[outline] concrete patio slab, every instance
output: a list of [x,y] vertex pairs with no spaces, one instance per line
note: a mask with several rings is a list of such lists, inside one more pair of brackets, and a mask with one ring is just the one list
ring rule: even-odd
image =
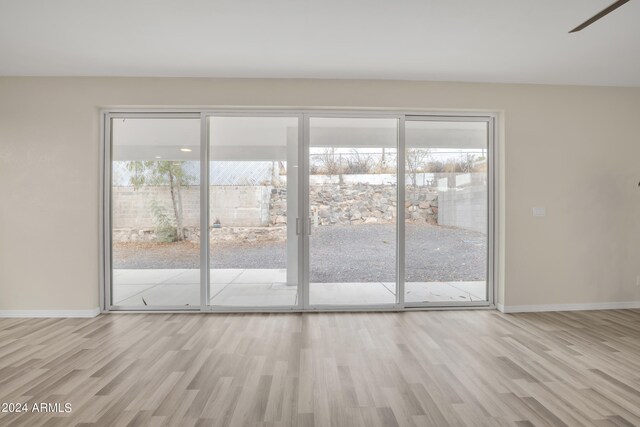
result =
[[297,286],[284,286],[276,284],[242,283],[234,283],[228,285],[210,299],[212,305],[227,306],[243,306],[247,307],[266,306],[292,306],[297,304]]
[[258,283],[286,283],[287,277],[287,273],[286,269],[244,269],[231,283],[257,284]]
[[[126,306],[143,306],[142,298],[151,306],[180,306],[191,305],[196,306],[200,304],[199,269],[125,269],[113,271],[113,300],[115,305]],[[298,301],[297,288],[286,284],[286,269],[211,269],[210,301],[212,305],[227,306],[259,307],[296,305]],[[395,302],[396,283],[388,282],[374,282],[362,283],[347,282],[343,283],[310,283],[310,304],[315,305],[368,305],[391,304]],[[484,281],[456,282],[406,282],[406,303],[480,301],[485,300],[486,285]]]
[[473,300],[486,300],[486,296],[487,286],[485,281],[469,281],[465,282],[446,282],[448,285],[466,292],[469,293]]
[[186,269],[127,269],[125,270],[114,270],[113,280],[114,284],[138,285],[145,284],[158,284],[164,282],[169,282],[174,278],[189,270]]
[[127,306],[127,305],[136,306],[140,306],[144,305],[142,298],[146,301],[149,306],[182,306],[191,305],[200,306],[200,289],[198,284],[159,284],[121,301],[118,305]]
[[[124,301],[136,295],[142,294],[145,291],[157,285],[150,284],[142,285],[130,285],[122,284],[118,285],[114,284],[113,300],[115,305],[122,305]],[[138,303],[142,304],[140,299],[138,299]]]
[[244,269],[210,269],[210,284],[228,284],[233,282],[237,277],[241,275]]
[[391,291],[380,282],[372,282],[368,283],[310,283],[310,304],[315,305],[362,305],[393,304],[396,300],[395,293]]
[[[405,283],[405,293],[406,291],[405,301],[411,303],[438,302],[448,302],[481,301],[485,299],[484,297],[476,296],[484,293],[484,288],[480,292],[480,288],[486,286],[485,281],[481,282],[411,282]],[[467,290],[471,290],[475,293],[473,294]]]

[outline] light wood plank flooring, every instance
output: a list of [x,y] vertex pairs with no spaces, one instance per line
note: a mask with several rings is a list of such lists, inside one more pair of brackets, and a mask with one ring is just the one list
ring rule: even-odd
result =
[[396,313],[248,314],[112,314],[90,319],[0,319],[0,402],[71,403],[72,413],[0,413],[0,426],[105,426],[109,425],[258,426],[532,426],[615,426],[640,425],[640,310],[559,313],[503,314],[493,311],[443,311]]

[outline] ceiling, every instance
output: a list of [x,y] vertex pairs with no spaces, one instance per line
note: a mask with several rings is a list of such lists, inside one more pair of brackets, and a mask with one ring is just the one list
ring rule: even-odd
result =
[[[298,135],[298,117],[233,117],[219,116],[210,118],[208,122],[211,160],[285,160],[290,156],[297,157]],[[200,156],[201,123],[199,118],[168,119],[164,118],[113,118],[111,122],[112,159],[117,161],[138,160],[198,160]],[[310,143],[312,155],[314,148],[334,148],[345,149],[348,154],[354,149],[393,148],[397,146],[399,120],[383,118],[322,118],[312,117],[310,123]],[[407,121],[406,142],[408,147],[456,150],[487,149],[487,123],[480,122]]]
[[386,79],[632,86],[640,86],[640,1],[632,1],[581,32],[568,34],[569,30],[610,4],[614,0],[396,0],[108,0],[0,0],[0,75],[63,76],[153,76]]

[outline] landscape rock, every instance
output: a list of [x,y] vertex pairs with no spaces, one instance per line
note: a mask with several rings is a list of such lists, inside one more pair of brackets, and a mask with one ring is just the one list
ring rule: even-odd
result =
[[[386,184],[378,185],[359,183],[361,184],[314,184],[310,186],[311,214],[314,223],[320,226],[356,224],[394,223],[397,213],[397,186]],[[265,216],[266,227],[248,227],[234,226],[223,223],[221,228],[211,229],[210,233],[212,242],[219,241],[239,241],[251,243],[263,241],[284,241],[286,237],[287,211],[287,195],[286,188],[267,188],[268,202],[268,211]],[[406,189],[406,197],[404,215],[407,221],[438,223],[438,193],[426,187],[415,187],[408,185]],[[151,242],[157,240],[155,228],[131,228],[113,229],[113,238],[114,242]],[[196,243],[200,240],[197,227],[185,227],[185,238],[189,241]]]

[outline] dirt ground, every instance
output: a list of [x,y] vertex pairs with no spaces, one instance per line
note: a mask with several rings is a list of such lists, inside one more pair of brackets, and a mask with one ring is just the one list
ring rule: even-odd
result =
[[[310,237],[311,282],[395,281],[395,255],[396,251],[395,224],[364,224],[353,226],[331,226],[318,228]],[[461,281],[484,280],[486,275],[486,236],[482,233],[466,230],[423,224],[406,224],[406,281]],[[197,268],[199,264],[199,245],[188,242],[171,243],[116,243],[113,249],[113,263],[115,269],[179,268]],[[223,242],[211,247],[211,268],[286,268],[286,244],[282,242],[243,243]]]

